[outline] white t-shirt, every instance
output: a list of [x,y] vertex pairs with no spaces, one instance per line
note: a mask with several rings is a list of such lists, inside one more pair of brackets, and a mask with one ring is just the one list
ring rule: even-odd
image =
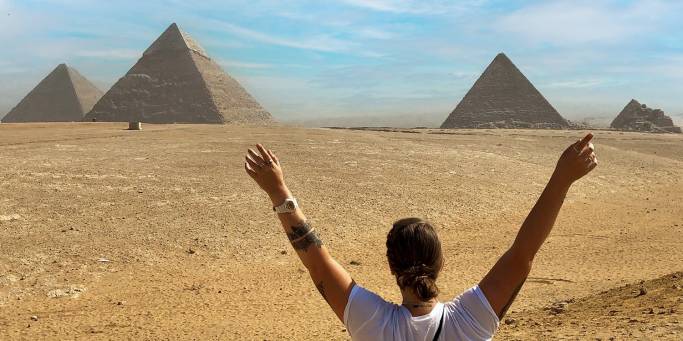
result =
[[437,330],[443,313],[444,320],[439,340],[491,340],[499,324],[499,320],[480,288],[475,286],[466,291],[452,301],[444,303],[438,303],[428,315],[413,317],[406,307],[388,302],[377,295],[355,284],[350,294],[344,313],[344,322],[351,337],[354,341],[377,340],[419,340],[432,341]]

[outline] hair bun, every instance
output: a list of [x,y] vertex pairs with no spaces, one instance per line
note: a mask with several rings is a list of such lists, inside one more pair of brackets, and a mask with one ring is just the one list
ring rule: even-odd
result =
[[436,285],[436,280],[433,269],[432,269],[424,264],[417,264],[409,267],[399,273],[397,279],[401,287],[409,287],[413,288],[416,294],[421,300],[426,301],[438,295],[438,288]]

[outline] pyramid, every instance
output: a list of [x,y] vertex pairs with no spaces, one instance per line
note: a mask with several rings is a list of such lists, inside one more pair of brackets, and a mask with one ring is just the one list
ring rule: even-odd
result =
[[634,99],[632,99],[623,109],[613,121],[610,126],[613,129],[650,132],[664,132],[681,133],[681,128],[674,125],[673,120],[669,117],[660,109],[652,109]]
[[238,82],[226,74],[206,53],[206,52],[173,22],[151,45],[137,62],[100,100],[85,117],[84,121],[137,121],[151,123],[226,123],[271,122],[272,118]]
[[542,95],[520,71],[505,54],[500,53],[494,59],[449,116],[442,124],[440,128],[563,128],[569,126],[568,122],[558,113]]
[[2,123],[33,122],[58,122],[81,121],[85,113],[89,111],[102,95],[101,91],[74,69],[64,64],[60,64],[49,74],[32,90],[2,119]]

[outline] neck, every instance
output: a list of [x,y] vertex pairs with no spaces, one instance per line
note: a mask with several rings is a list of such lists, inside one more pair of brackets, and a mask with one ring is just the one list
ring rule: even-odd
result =
[[410,311],[413,316],[420,316],[425,315],[430,313],[434,307],[439,301],[435,298],[425,301],[420,299],[411,289],[401,289],[402,299],[402,305],[406,307]]

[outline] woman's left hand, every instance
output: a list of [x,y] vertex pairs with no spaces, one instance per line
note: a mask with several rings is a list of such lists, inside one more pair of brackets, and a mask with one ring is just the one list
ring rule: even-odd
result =
[[554,173],[554,177],[561,180],[570,185],[590,172],[597,166],[598,162],[595,152],[594,145],[590,142],[593,136],[590,132],[584,138],[569,146],[563,153],[558,161]]
[[279,160],[272,151],[266,149],[260,144],[256,145],[258,153],[253,149],[249,148],[246,157],[244,166],[246,171],[253,180],[257,183],[259,187],[267,193],[275,206],[280,204],[291,195],[285,183],[282,169]]

